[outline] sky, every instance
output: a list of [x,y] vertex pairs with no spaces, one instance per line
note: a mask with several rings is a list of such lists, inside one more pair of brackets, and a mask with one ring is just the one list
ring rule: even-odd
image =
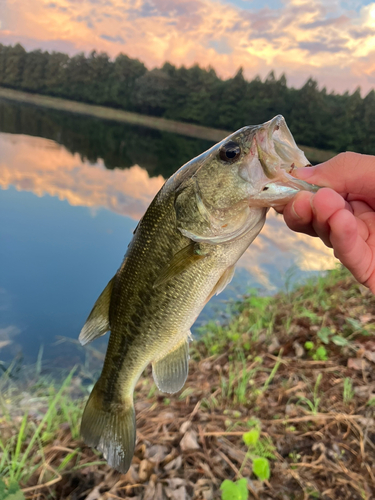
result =
[[321,85],[338,92],[353,91],[360,85],[363,96],[375,86],[375,3],[366,0],[0,0],[0,42],[4,44],[21,43],[25,48],[61,51],[72,55],[78,52],[106,51],[112,58],[121,52],[144,62],[149,69],[161,66],[166,60],[176,65],[190,66],[197,63],[206,68],[210,66],[223,78],[230,78],[242,66],[246,77],[251,79],[258,75],[264,78],[273,69],[278,77],[285,72],[289,85],[299,88],[311,75]]

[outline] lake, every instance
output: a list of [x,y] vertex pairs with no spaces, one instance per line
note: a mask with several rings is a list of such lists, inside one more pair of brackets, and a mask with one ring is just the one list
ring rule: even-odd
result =
[[[120,264],[138,221],[166,178],[186,162],[210,147],[212,142],[154,130],[0,100],[0,362],[6,363],[18,356],[26,363],[34,363],[42,344],[45,370],[69,366],[81,359],[82,351],[67,339],[76,339],[95,301]],[[261,293],[274,293],[288,283],[334,267],[336,261],[331,252],[319,240],[291,232],[280,217],[272,211],[262,232],[240,260],[233,281],[224,292],[210,301],[196,322],[198,327],[211,318],[222,322],[227,317],[227,300],[236,300],[255,287]],[[95,347],[104,352],[105,340],[97,339]]]

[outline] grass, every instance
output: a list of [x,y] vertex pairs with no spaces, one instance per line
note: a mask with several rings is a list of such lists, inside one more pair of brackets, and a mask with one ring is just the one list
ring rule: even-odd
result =
[[[12,367],[0,379],[0,476],[10,490],[12,480],[17,482],[27,498],[65,498],[84,499],[91,491],[92,499],[133,498],[191,498],[202,499],[249,498],[259,500],[304,500],[319,499],[368,500],[375,498],[375,353],[374,333],[375,297],[351,278],[345,270],[339,268],[324,276],[273,297],[260,297],[253,291],[236,306],[228,325],[208,324],[200,340],[191,345],[190,373],[184,389],[178,394],[166,397],[157,391],[148,369],[136,388],[138,440],[132,467],[126,475],[120,475],[109,468],[98,453],[85,446],[79,437],[79,419],[88,390],[81,381],[88,376],[89,362],[66,375],[63,382],[57,383],[43,373],[42,353],[24,385],[11,377]],[[317,356],[323,347],[326,356]]]
[[[206,127],[189,123],[181,122],[130,112],[108,107],[93,105],[75,101],[38,94],[34,94],[6,88],[0,86],[0,98],[27,103],[39,106],[92,116],[103,119],[125,122],[192,137],[201,138],[218,142],[233,132]],[[306,146],[300,146],[303,150],[309,160],[313,163],[319,163],[327,160],[333,157],[335,153],[331,151],[321,150]]]

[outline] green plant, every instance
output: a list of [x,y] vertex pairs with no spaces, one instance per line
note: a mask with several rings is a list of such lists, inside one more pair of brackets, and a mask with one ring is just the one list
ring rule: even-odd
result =
[[243,478],[235,482],[228,480],[224,480],[220,487],[221,491],[222,500],[248,500],[247,479]]
[[347,404],[352,400],[354,396],[353,383],[351,379],[347,377],[347,378],[344,379],[343,390],[343,400],[345,404]]
[[319,390],[319,386],[321,382],[322,376],[322,374],[319,374],[316,380],[313,391],[312,392],[312,400],[304,396],[299,396],[297,403],[298,404],[305,404],[315,416],[318,412],[321,399],[318,394]]
[[269,459],[274,459],[276,458],[274,454],[275,448],[270,438],[260,438],[260,425],[259,421],[255,421],[254,426],[251,430],[243,434],[243,440],[248,448],[246,455],[240,469],[240,473],[245,466],[249,457],[252,461],[252,471],[261,481],[268,480],[270,476],[270,472]]
[[313,342],[311,341],[306,341],[304,345],[305,349],[308,351],[313,350],[315,346]]
[[[270,479],[270,466],[269,459],[276,459],[274,454],[275,448],[270,438],[260,438],[260,422],[256,419],[252,419],[248,421],[249,427],[253,427],[249,431],[243,434],[243,440],[248,449],[239,472],[241,474],[248,460],[251,459],[252,463],[252,472],[259,480],[264,481]],[[245,500],[248,498],[247,483],[247,479],[243,478],[235,482],[230,480],[225,480],[220,487],[222,491],[222,500]]]
[[328,353],[325,347],[320,345],[312,355],[313,360],[318,361],[326,361],[328,358]]
[[4,481],[0,479],[0,500],[22,500],[26,499],[17,481],[10,481],[8,487],[7,485]]
[[[1,474],[5,475],[12,481],[17,483],[30,477],[40,465],[39,463],[35,464],[30,459],[31,453],[35,454],[34,445],[38,445],[39,453],[43,456],[43,442],[50,438],[52,430],[56,424],[57,405],[61,403],[63,394],[65,390],[69,385],[76,368],[73,368],[62,384],[56,395],[51,394],[51,399],[48,405],[48,409],[38,426],[28,420],[28,416],[27,412],[24,414],[16,439],[4,441],[0,438],[0,449],[2,453],[0,457],[0,468]],[[68,412],[66,406],[64,418]],[[76,424],[78,428],[78,422]],[[27,441],[27,446],[25,447]]]

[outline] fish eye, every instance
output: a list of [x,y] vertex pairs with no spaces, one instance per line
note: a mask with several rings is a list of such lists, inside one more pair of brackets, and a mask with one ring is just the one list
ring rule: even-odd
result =
[[229,141],[222,146],[219,153],[220,159],[228,163],[232,163],[239,157],[241,153],[241,150],[240,145],[233,141]]

